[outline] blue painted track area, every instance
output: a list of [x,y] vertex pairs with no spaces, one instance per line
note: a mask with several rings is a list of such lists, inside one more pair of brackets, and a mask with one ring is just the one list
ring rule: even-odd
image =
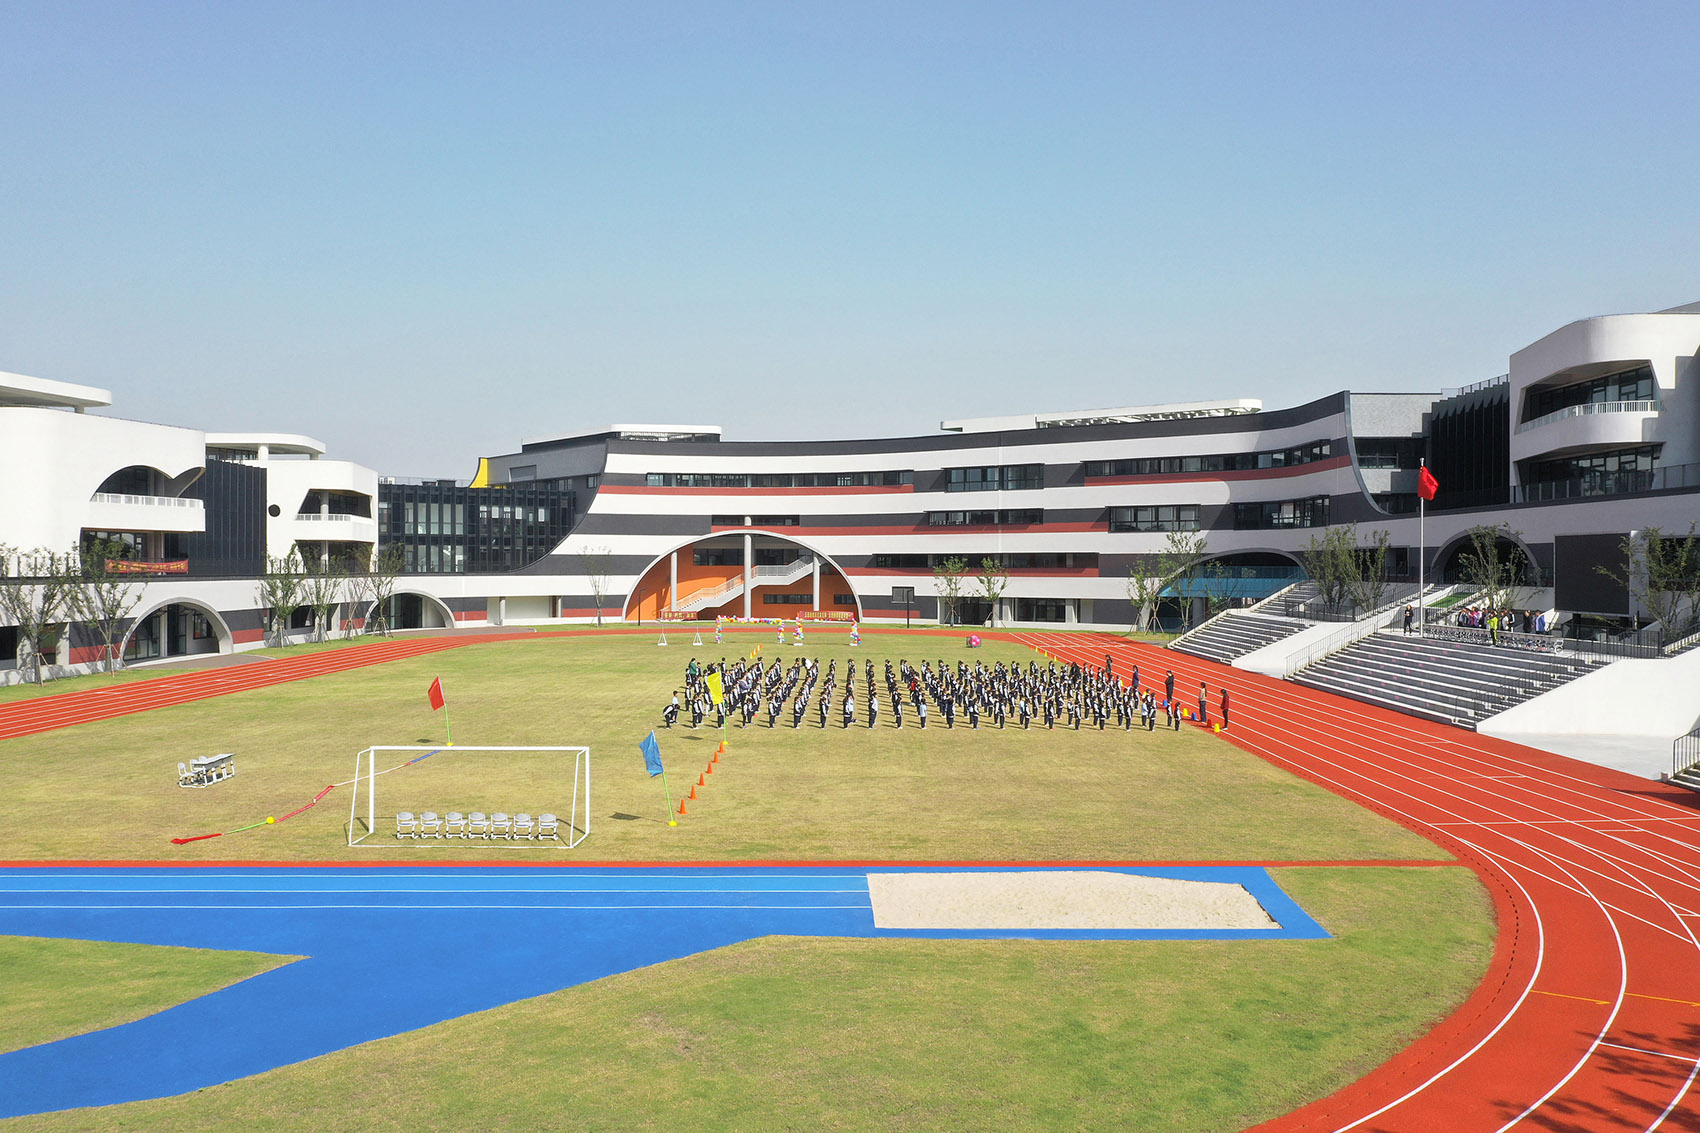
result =
[[0,869],[0,934],[126,942],[299,955],[301,960],[129,1024],[0,1055],[0,1117],[175,1095],[633,969],[762,936],[1072,939],[1316,939],[1328,935],[1258,867],[1093,868],[1156,877],[1244,884],[1281,928],[1243,931],[973,931],[883,930],[874,926],[867,881],[869,872],[922,872],[921,867],[556,867]]

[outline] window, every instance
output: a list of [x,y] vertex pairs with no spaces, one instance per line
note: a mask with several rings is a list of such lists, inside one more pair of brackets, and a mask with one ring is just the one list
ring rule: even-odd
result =
[[744,517],[739,515],[717,514],[710,517],[711,526],[740,527],[745,526]]
[[833,595],[833,602],[836,605],[849,606],[855,606],[855,596],[851,593],[839,593]]
[[753,517],[754,525],[759,527],[800,526],[800,517],[796,515],[759,515]]
[[1029,490],[1043,488],[1043,464],[1023,464],[1025,465],[952,468],[946,470],[946,487],[948,491]]
[[813,597],[811,593],[795,594],[787,594],[767,593],[762,596],[764,604],[771,605],[812,605]]
[[698,548],[693,551],[693,564],[697,566],[743,566],[743,552],[741,548]]
[[930,526],[984,526],[1007,525],[1031,525],[1043,523],[1043,509],[990,509],[977,511],[937,511],[927,513],[926,524]]
[[1655,384],[1650,366],[1641,366],[1620,373],[1561,386],[1537,386],[1527,390],[1522,421],[1527,422],[1577,405],[1655,400]]
[[510,467],[508,475],[508,482],[513,483],[532,481],[536,479],[536,465],[527,465]]
[[1423,439],[1416,437],[1359,437],[1354,442],[1360,467],[1368,469],[1417,469],[1423,454]]
[[[838,472],[781,474],[717,473],[648,473],[645,477],[646,486],[653,487],[736,488],[846,487],[896,487],[913,483],[913,472],[908,470],[884,470],[869,472]],[[587,479],[587,487],[595,488],[594,477]]]
[[1376,493],[1371,496],[1373,502],[1384,511],[1395,514],[1415,513],[1418,509],[1418,496],[1414,493]]
[[1627,449],[1545,461],[1530,461],[1524,481],[1529,484],[1574,481],[1579,482],[1582,494],[1610,494],[1650,490],[1654,467],[1662,449],[1662,445],[1648,445]]
[[873,567],[883,569],[930,569],[929,555],[924,554],[875,554],[873,558]]
[[1239,530],[1323,527],[1328,524],[1329,500],[1325,495],[1294,500],[1236,504],[1234,510],[1234,527]]
[[1162,506],[1118,507],[1109,509],[1109,530],[1113,532],[1152,532],[1195,531],[1200,529],[1198,505],[1164,505]]
[[1061,623],[1067,620],[1068,601],[1059,599],[1036,599],[1018,598],[1015,603],[1016,609],[1016,620],[1024,622],[1050,622]]
[[1140,458],[1085,462],[1084,468],[1086,477],[1110,477],[1200,474],[1291,467],[1326,459],[1332,455],[1332,441],[1322,440],[1280,450],[1240,453]]

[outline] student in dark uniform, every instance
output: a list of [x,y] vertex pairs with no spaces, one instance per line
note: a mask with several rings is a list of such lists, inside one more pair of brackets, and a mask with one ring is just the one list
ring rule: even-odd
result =
[[1165,701],[1170,702],[1174,701],[1174,693],[1176,680],[1172,670],[1166,671],[1164,686],[1165,690]]

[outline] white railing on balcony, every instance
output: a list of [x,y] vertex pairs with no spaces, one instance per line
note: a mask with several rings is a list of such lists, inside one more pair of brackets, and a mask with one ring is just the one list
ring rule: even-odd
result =
[[1565,418],[1610,413],[1659,413],[1659,402],[1652,400],[1628,401],[1589,403],[1567,407],[1518,424],[1515,431],[1519,434],[1544,426]]
[[797,581],[811,573],[814,567],[814,559],[812,555],[803,555],[789,564],[756,566],[752,569],[751,576],[753,585],[766,585],[785,584]]
[[192,498],[106,493],[95,493],[89,498],[95,503],[135,506],[157,506],[186,508],[194,510],[204,510],[203,500]]
[[358,519],[366,519],[367,517],[344,513],[335,513],[323,514],[315,512],[297,513],[295,517],[297,521],[320,521],[351,522]]
[[676,602],[672,608],[679,612],[689,612],[715,605],[719,605],[742,593],[744,588],[742,575],[740,575],[718,585],[694,592],[682,601]]

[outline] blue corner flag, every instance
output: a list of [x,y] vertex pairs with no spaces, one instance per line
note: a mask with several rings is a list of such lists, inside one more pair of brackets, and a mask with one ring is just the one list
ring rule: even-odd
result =
[[663,770],[658,744],[654,733],[652,730],[645,740],[641,742],[639,746],[644,756],[647,771],[651,777],[662,774]]

